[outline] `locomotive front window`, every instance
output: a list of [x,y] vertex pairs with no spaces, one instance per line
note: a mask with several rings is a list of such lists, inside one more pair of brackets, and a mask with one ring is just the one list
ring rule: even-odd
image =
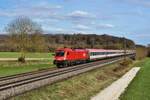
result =
[[64,56],[65,51],[56,51],[56,56],[59,57]]
[[69,52],[66,54],[69,55]]

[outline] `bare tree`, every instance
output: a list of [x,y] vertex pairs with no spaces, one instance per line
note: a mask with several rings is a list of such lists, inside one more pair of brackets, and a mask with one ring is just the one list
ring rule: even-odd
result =
[[21,52],[21,57],[25,58],[25,55],[27,51],[32,45],[33,44],[32,41],[31,34],[40,33],[42,33],[42,29],[41,28],[38,24],[34,22],[29,18],[25,16],[21,16],[15,19],[6,26],[5,31],[8,33],[9,37],[8,42],[7,40],[9,47],[10,47],[14,48]]

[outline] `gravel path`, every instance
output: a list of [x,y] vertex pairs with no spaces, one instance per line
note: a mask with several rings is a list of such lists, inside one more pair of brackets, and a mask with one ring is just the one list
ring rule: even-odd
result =
[[[0,58],[0,61],[17,61],[19,59],[17,58]],[[50,60],[50,58],[24,58],[27,60]]]
[[123,76],[119,79],[113,83],[105,89],[102,91],[96,96],[90,99],[93,100],[118,100],[118,99],[122,92],[123,93],[125,89],[126,87],[127,89],[127,87],[132,80],[136,75],[136,74],[140,69],[140,67],[135,67],[133,68]]

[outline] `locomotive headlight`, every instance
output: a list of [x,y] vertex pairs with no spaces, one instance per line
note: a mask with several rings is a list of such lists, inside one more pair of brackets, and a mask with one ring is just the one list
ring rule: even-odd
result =
[[64,57],[64,60],[66,60],[66,57]]

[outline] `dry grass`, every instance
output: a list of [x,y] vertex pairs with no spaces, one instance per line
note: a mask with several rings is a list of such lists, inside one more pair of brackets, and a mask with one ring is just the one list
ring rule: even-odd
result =
[[[48,87],[41,88],[32,92],[26,94],[26,95],[16,98],[14,99],[17,100],[90,100],[91,97],[95,95],[100,91],[117,79],[121,76],[131,68],[131,66],[126,67],[122,67],[120,63],[122,63],[123,62],[119,62],[119,63],[108,65],[98,69],[79,75],[65,81],[61,82],[52,85],[46,86]],[[120,69],[115,71],[114,70],[115,68]]]

